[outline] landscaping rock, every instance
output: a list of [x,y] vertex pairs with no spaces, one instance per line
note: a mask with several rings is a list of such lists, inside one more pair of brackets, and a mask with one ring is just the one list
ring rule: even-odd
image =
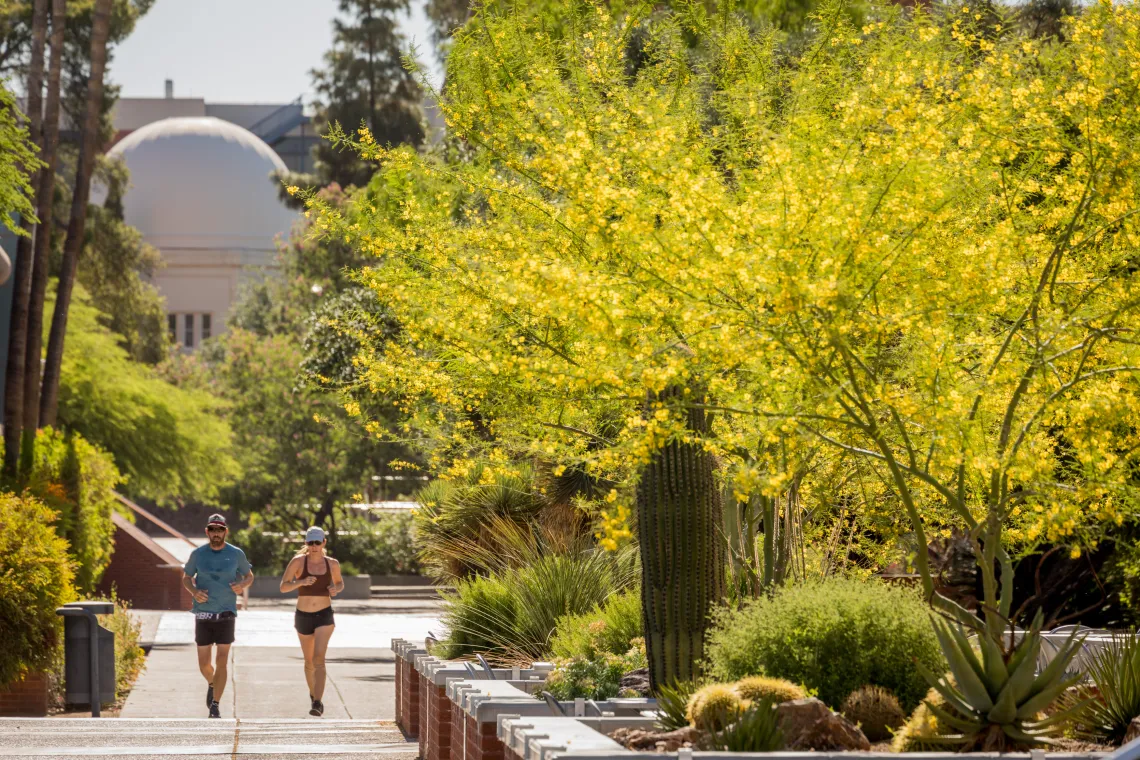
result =
[[625,728],[616,729],[609,737],[629,750],[673,752],[686,746],[697,747],[704,736],[703,732],[691,727],[685,727],[674,731],[667,732],[649,731],[641,729]]
[[776,707],[777,719],[784,735],[785,749],[793,751],[822,750],[853,750],[866,751],[870,749],[870,742],[858,727],[839,714],[832,712],[820,699],[810,698],[782,703]]
[[646,697],[650,695],[649,673],[648,668],[641,668],[627,673],[621,678],[620,687],[623,691],[628,689],[636,692],[639,696]]
[[1125,744],[1137,738],[1140,738],[1140,716],[1132,719],[1125,734],[1123,742]]

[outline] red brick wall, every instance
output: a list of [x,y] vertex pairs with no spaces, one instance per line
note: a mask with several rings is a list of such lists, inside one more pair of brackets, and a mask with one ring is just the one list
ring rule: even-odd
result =
[[0,690],[0,716],[15,716],[38,717],[46,716],[48,705],[48,681],[45,675],[41,673],[27,674],[21,681],[9,685],[5,688]]
[[125,530],[117,528],[114,534],[114,553],[100,584],[100,591],[108,594],[114,585],[120,598],[129,601],[134,608],[161,610],[191,610],[192,598],[182,584],[182,573],[180,569],[159,567],[170,562],[170,558],[157,555],[147,546]]
[[493,722],[477,723],[474,717],[468,714],[453,702],[453,719],[451,749],[451,760],[505,760],[505,747],[497,736],[497,724]]
[[417,671],[414,672],[419,685],[418,692],[419,696],[418,715],[418,757],[422,759],[427,757],[426,752],[427,745],[428,723],[427,719],[429,698],[429,689],[432,688],[425,676]]
[[423,760],[450,760],[452,724],[451,702],[447,696],[444,688],[428,683],[423,697],[425,704],[424,719],[421,723],[421,751]]
[[416,740],[419,735],[420,700],[420,677],[412,662],[401,657],[396,658],[396,722],[408,740]]

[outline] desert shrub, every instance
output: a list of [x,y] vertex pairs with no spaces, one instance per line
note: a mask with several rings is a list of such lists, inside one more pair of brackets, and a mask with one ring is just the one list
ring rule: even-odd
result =
[[735,680],[752,675],[765,675],[789,679],[812,690],[828,705],[837,706],[854,690],[866,684],[882,686],[895,694],[904,708],[914,708],[929,687],[914,665],[916,660],[935,673],[946,670],[925,606],[915,592],[882,584],[833,579],[783,588],[772,596],[753,601],[740,610],[721,610],[709,639],[708,658],[712,675],[723,680]]
[[689,725],[688,714],[688,703],[692,696],[699,688],[699,684],[692,682],[683,682],[669,686],[660,686],[657,693],[658,707],[658,715],[657,722],[660,728],[665,731],[671,731],[680,729]]
[[741,698],[749,702],[763,700],[776,704],[805,698],[807,695],[803,688],[785,679],[762,676],[752,676],[739,681],[734,685],[734,689]]
[[545,687],[558,700],[567,700],[576,698],[605,699],[623,695],[637,696],[633,693],[623,694],[619,683],[624,675],[631,671],[647,667],[644,642],[640,641],[623,655],[600,653],[592,657],[578,656],[556,662],[554,671],[548,676]]
[[66,540],[74,563],[76,588],[82,593],[90,593],[95,589],[112,556],[114,527],[112,523],[112,512],[116,507],[115,488],[124,481],[110,454],[90,443],[77,433],[68,434],[48,428],[37,431],[27,487],[29,492],[40,499],[57,514],[56,532]]
[[551,644],[551,650],[554,657],[569,658],[578,656],[590,658],[602,653],[621,654],[630,648],[632,640],[642,637],[642,615],[640,595],[635,591],[616,594],[586,614],[566,616],[559,620]]
[[851,693],[844,702],[840,711],[846,717],[859,725],[869,740],[875,742],[890,738],[893,731],[901,726],[906,720],[906,716],[894,695],[887,690],[877,686],[865,686]]
[[723,728],[740,712],[747,706],[730,684],[708,684],[695,691],[689,699],[686,712],[686,716],[690,724],[696,728],[706,731],[715,731]]
[[530,564],[488,576],[457,582],[455,593],[446,601],[442,617],[450,635],[439,644],[446,657],[459,657],[482,653],[500,661],[520,661],[540,659],[550,655],[552,637],[560,620],[568,615],[580,615],[602,604],[612,596],[631,587],[638,575],[632,552],[609,553],[591,550],[572,554],[552,554],[533,557]]
[[708,739],[715,749],[724,752],[770,753],[781,749],[783,745],[783,734],[772,702],[763,699],[740,710],[723,729],[713,731]]
[[1108,646],[1094,650],[1088,664],[1088,674],[1095,685],[1095,689],[1089,689],[1089,700],[1080,712],[1077,721],[1082,732],[1101,740],[1116,744],[1122,742],[1133,719],[1140,715],[1140,645],[1132,635],[1114,639]]
[[62,619],[55,614],[55,608],[74,599],[73,572],[67,551],[67,544],[52,527],[58,515],[37,499],[0,493],[0,643],[0,685],[7,684],[29,671],[49,670],[57,656],[62,636]]

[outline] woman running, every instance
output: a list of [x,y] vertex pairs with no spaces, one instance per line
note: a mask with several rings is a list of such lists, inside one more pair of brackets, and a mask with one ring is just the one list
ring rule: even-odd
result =
[[339,562],[325,554],[326,534],[320,527],[310,527],[306,533],[306,546],[303,552],[292,559],[284,572],[279,588],[284,594],[298,589],[295,624],[305,661],[304,670],[309,689],[311,704],[310,715],[322,716],[324,708],[322,701],[326,679],[325,658],[330,639],[335,627],[331,599],[344,588]]

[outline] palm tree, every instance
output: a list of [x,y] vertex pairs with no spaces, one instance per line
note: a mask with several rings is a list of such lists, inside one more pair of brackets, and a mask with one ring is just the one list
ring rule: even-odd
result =
[[55,306],[49,339],[40,402],[40,426],[54,426],[56,420],[60,374],[69,307],[76,276],[79,255],[84,237],[91,177],[98,148],[97,142],[100,122],[107,48],[110,25],[112,0],[96,0],[91,47],[91,74],[88,84],[88,98],[76,180],[67,232]]
[[[14,273],[14,291],[11,312],[9,345],[7,361],[4,413],[5,475],[15,477],[17,470],[22,419],[28,310],[32,269],[32,236],[34,229],[34,220],[26,217],[21,223],[26,234],[18,240]],[[31,54],[27,79],[27,110],[30,138],[38,144],[41,130],[43,61],[47,28],[48,0],[35,0],[33,8]],[[33,172],[29,182],[32,188],[38,188],[38,173]]]
[[43,342],[43,310],[49,274],[49,260],[53,230],[52,213],[55,182],[56,155],[59,141],[60,87],[66,17],[66,0],[52,0],[51,45],[51,56],[48,75],[42,158],[46,165],[42,170],[38,200],[38,216],[42,220],[35,239],[33,267],[28,313],[26,348],[23,423],[25,439],[33,438],[39,424],[40,378],[39,368]]

